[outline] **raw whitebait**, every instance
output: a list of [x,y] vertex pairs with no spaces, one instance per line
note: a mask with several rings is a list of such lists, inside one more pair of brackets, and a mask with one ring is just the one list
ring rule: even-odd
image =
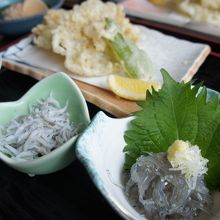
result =
[[152,153],[147,156],[142,156],[137,159],[136,163],[131,167],[130,178],[126,185],[126,192],[133,206],[135,207],[150,220],[192,220],[202,210],[207,212],[212,203],[212,199],[206,186],[205,185],[203,175],[198,177],[196,183],[195,188],[190,188],[184,174],[182,174],[180,170],[173,170],[171,165],[167,158],[167,153]]

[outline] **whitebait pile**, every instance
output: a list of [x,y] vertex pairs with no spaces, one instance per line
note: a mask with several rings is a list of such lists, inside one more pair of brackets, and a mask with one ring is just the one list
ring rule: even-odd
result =
[[72,124],[69,119],[69,115],[66,111],[67,107],[67,103],[64,108],[60,108],[59,102],[50,96],[46,100],[38,101],[38,103],[30,108],[30,115],[24,115],[18,116],[13,119],[5,126],[0,128],[0,151],[10,157],[20,160],[32,160],[47,154],[53,150],[57,148],[67,141],[72,137],[78,133],[79,127]]
[[150,220],[191,220],[198,215],[201,210],[207,213],[212,203],[212,199],[207,188],[206,188],[203,175],[197,177],[197,180],[194,188],[190,187],[184,174],[179,170],[173,170],[171,164],[167,158],[167,153],[152,153],[147,156],[142,156],[137,159],[136,163],[131,167],[130,178],[126,185],[126,192],[133,206],[136,207],[139,212],[144,215]]

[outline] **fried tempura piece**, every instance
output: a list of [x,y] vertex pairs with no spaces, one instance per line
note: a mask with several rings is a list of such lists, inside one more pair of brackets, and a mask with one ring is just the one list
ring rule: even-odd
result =
[[44,23],[33,29],[34,37],[34,42],[37,46],[52,50],[52,51],[65,57],[65,67],[70,71],[80,75],[91,76],[96,76],[123,72],[123,69],[119,63],[111,58],[108,47],[102,37],[105,26],[105,18],[107,17],[113,20],[121,29],[125,36],[133,42],[138,42],[139,38],[140,38],[138,29],[132,25],[126,17],[122,6],[116,4],[111,2],[105,3],[99,0],[88,0],[79,5],[74,6],[73,10],[67,11],[63,10],[51,11],[48,12],[44,19]]

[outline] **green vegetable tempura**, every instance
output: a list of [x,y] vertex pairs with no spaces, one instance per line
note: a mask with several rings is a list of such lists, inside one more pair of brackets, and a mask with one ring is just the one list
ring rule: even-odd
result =
[[103,36],[107,44],[111,49],[116,59],[120,62],[128,76],[132,78],[142,79],[146,80],[150,80],[152,78],[153,72],[153,66],[151,61],[147,54],[146,54],[144,50],[139,49],[135,44],[126,38],[120,30],[118,26],[110,19],[106,17],[106,23],[105,32]]

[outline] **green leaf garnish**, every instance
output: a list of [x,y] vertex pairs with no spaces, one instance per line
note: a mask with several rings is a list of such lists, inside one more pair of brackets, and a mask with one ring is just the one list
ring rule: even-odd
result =
[[[142,108],[142,110],[134,114],[135,118],[131,121],[129,129],[125,133],[124,137],[126,144],[123,152],[126,152],[125,169],[129,170],[138,157],[149,152],[166,152],[169,146],[177,139],[190,142],[194,145],[198,145],[200,148],[203,156],[209,160],[208,165],[208,175],[206,175],[206,181],[210,189],[219,189],[220,187],[220,132],[220,109],[219,98],[217,94],[213,94],[211,99],[207,99],[207,89],[199,84],[193,87],[192,86],[193,81],[186,83],[179,83],[172,79],[166,71],[162,69],[161,72],[163,76],[164,83],[162,89],[157,92],[147,93],[146,101],[139,103]],[[200,91],[198,95],[199,88]]]

